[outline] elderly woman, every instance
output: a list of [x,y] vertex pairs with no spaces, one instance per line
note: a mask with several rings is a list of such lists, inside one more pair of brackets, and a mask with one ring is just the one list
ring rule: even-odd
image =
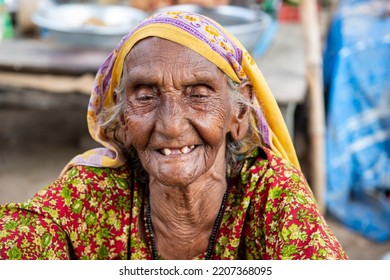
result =
[[89,105],[87,118],[91,135],[105,147],[94,149],[74,158],[64,170],[62,176],[26,203],[3,205],[0,209],[0,257],[12,259],[345,259],[346,255],[319,212],[312,194],[301,172],[286,128],[276,103],[255,63],[243,46],[217,23],[199,14],[173,11],[154,15],[143,22],[124,38],[99,69]]

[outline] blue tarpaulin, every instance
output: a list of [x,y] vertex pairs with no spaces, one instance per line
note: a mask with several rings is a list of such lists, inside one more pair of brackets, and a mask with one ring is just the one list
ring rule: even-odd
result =
[[326,91],[327,117],[326,153],[327,161],[327,207],[329,212],[350,228],[375,241],[382,242],[390,239],[390,79],[390,14],[389,1],[379,0],[341,0],[332,20],[326,44],[324,59],[324,82]]

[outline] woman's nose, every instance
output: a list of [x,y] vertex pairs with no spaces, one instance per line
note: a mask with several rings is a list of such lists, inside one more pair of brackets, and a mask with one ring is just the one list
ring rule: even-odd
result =
[[186,110],[185,105],[179,96],[173,95],[169,95],[161,100],[158,117],[156,121],[156,131],[160,133],[166,137],[172,139],[179,137],[188,129],[188,121],[186,117],[186,112],[189,110]]

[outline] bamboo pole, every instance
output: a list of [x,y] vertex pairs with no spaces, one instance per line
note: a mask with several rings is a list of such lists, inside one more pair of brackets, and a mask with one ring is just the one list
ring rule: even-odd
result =
[[326,210],[325,201],[326,179],[325,172],[325,121],[324,98],[323,86],[322,63],[322,45],[320,23],[316,0],[300,0],[300,10],[301,20],[304,36],[306,52],[307,75],[309,104],[309,132],[311,152],[311,157],[310,157],[312,169],[311,171],[312,179],[311,185],[319,206],[320,212],[324,214]]

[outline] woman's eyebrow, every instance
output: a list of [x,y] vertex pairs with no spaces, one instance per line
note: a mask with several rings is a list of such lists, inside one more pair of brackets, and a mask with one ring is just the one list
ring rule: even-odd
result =
[[158,78],[149,76],[146,74],[141,73],[137,73],[128,76],[125,81],[125,85],[135,85],[139,84],[152,85],[158,84]]
[[215,74],[214,74],[209,71],[197,71],[199,72],[194,72],[194,74],[189,77],[191,78],[185,79],[185,83],[192,84],[217,84],[221,83],[221,79],[216,79],[216,78]]

